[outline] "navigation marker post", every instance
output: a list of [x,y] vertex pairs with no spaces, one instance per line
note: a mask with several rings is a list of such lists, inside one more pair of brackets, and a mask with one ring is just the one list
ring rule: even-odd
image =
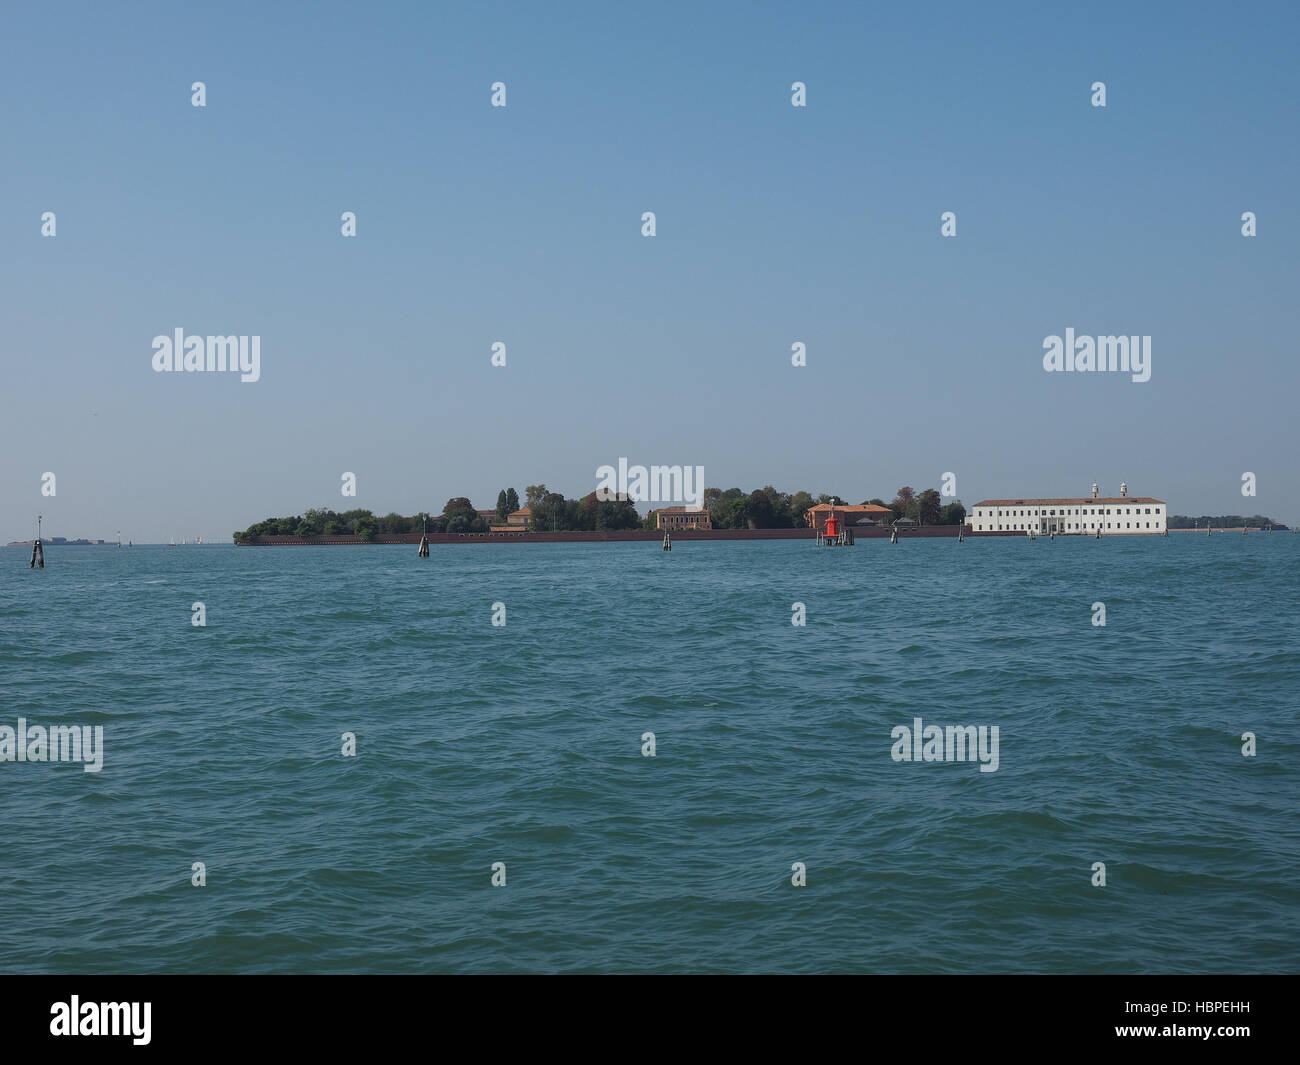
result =
[[422,513],[422,536],[416,557],[425,558],[429,557],[429,545],[427,537],[427,513]]
[[41,528],[42,516],[38,514],[38,535],[33,545],[33,550],[29,568],[44,568],[44,564],[43,548],[41,536]]

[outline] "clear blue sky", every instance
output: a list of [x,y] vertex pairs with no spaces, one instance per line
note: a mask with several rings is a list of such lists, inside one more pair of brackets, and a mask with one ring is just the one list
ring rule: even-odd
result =
[[[0,44],[0,358],[0,540],[30,536],[37,511],[49,535],[220,538],[259,519],[321,505],[414,513],[462,494],[491,507],[500,488],[542,482],[570,496],[592,491],[600,464],[703,464],[708,485],[837,492],[853,502],[957,474],[959,497],[1084,494],[1092,482],[1168,499],[1174,513],[1245,512],[1300,519],[1295,408],[1298,390],[1297,15],[1294,4],[665,4],[223,4],[7,4]],[[1043,372],[1043,337],[1065,331],[1152,335],[1152,380]],[[261,378],[152,372],[152,338],[180,327],[191,333],[261,335]],[[941,212],[957,212],[958,237],[939,237]],[[359,476],[355,502],[338,493],[343,471]],[[357,212],[358,237],[339,235],[342,211]],[[508,107],[491,108],[489,85],[507,83]],[[1090,107],[1090,84],[1106,82],[1107,108]],[[490,366],[490,344],[507,343],[507,368]],[[793,81],[807,83],[807,109],[790,106]],[[1242,472],[1258,475],[1258,497],[1241,498]],[[641,237],[641,212],[657,213],[658,236]],[[1244,210],[1257,213],[1259,236],[1240,236]],[[43,211],[57,213],[57,237],[40,236]],[[808,366],[789,365],[793,342],[807,343]],[[57,497],[40,496],[42,472],[57,474]],[[190,83],[202,80],[208,107],[191,107]]]

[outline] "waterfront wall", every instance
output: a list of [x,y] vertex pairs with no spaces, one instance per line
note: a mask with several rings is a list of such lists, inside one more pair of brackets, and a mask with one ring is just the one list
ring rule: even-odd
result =
[[[598,530],[588,531],[501,533],[428,534],[429,544],[599,542],[658,542],[662,540],[662,532],[650,530]],[[257,537],[240,542],[240,546],[289,546],[378,544],[419,545],[421,533],[406,534],[377,534],[367,542],[355,536],[334,536],[302,537],[275,535]],[[671,532],[673,542],[700,541],[732,541],[788,539],[815,540],[813,529],[782,529],[746,529],[684,530]],[[899,540],[917,538],[956,538],[959,527],[935,525],[899,530]],[[888,539],[891,531],[886,526],[854,531],[855,539]],[[965,532],[966,537],[1021,535],[1002,532],[973,533],[967,525]]]

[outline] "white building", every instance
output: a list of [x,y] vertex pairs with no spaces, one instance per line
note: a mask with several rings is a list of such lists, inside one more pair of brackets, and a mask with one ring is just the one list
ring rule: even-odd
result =
[[1128,497],[1126,484],[1122,483],[1118,497],[1101,497],[1094,482],[1091,497],[1018,499],[988,499],[974,505],[967,520],[973,531],[1008,531],[1088,535],[1129,534],[1163,534],[1167,527],[1167,506],[1164,501],[1149,497]]

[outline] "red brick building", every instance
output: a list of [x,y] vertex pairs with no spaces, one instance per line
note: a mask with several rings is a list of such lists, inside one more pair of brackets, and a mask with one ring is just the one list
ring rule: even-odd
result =
[[656,513],[657,528],[671,532],[682,529],[705,530],[712,530],[711,517],[707,510],[699,508],[689,508],[679,505],[661,508]]
[[[836,504],[833,508],[839,518],[842,530],[865,524],[881,524],[885,518],[893,514],[889,508],[873,504],[853,505]],[[818,532],[824,532],[826,521],[832,510],[832,505],[824,503],[810,508],[805,512],[805,523]]]

